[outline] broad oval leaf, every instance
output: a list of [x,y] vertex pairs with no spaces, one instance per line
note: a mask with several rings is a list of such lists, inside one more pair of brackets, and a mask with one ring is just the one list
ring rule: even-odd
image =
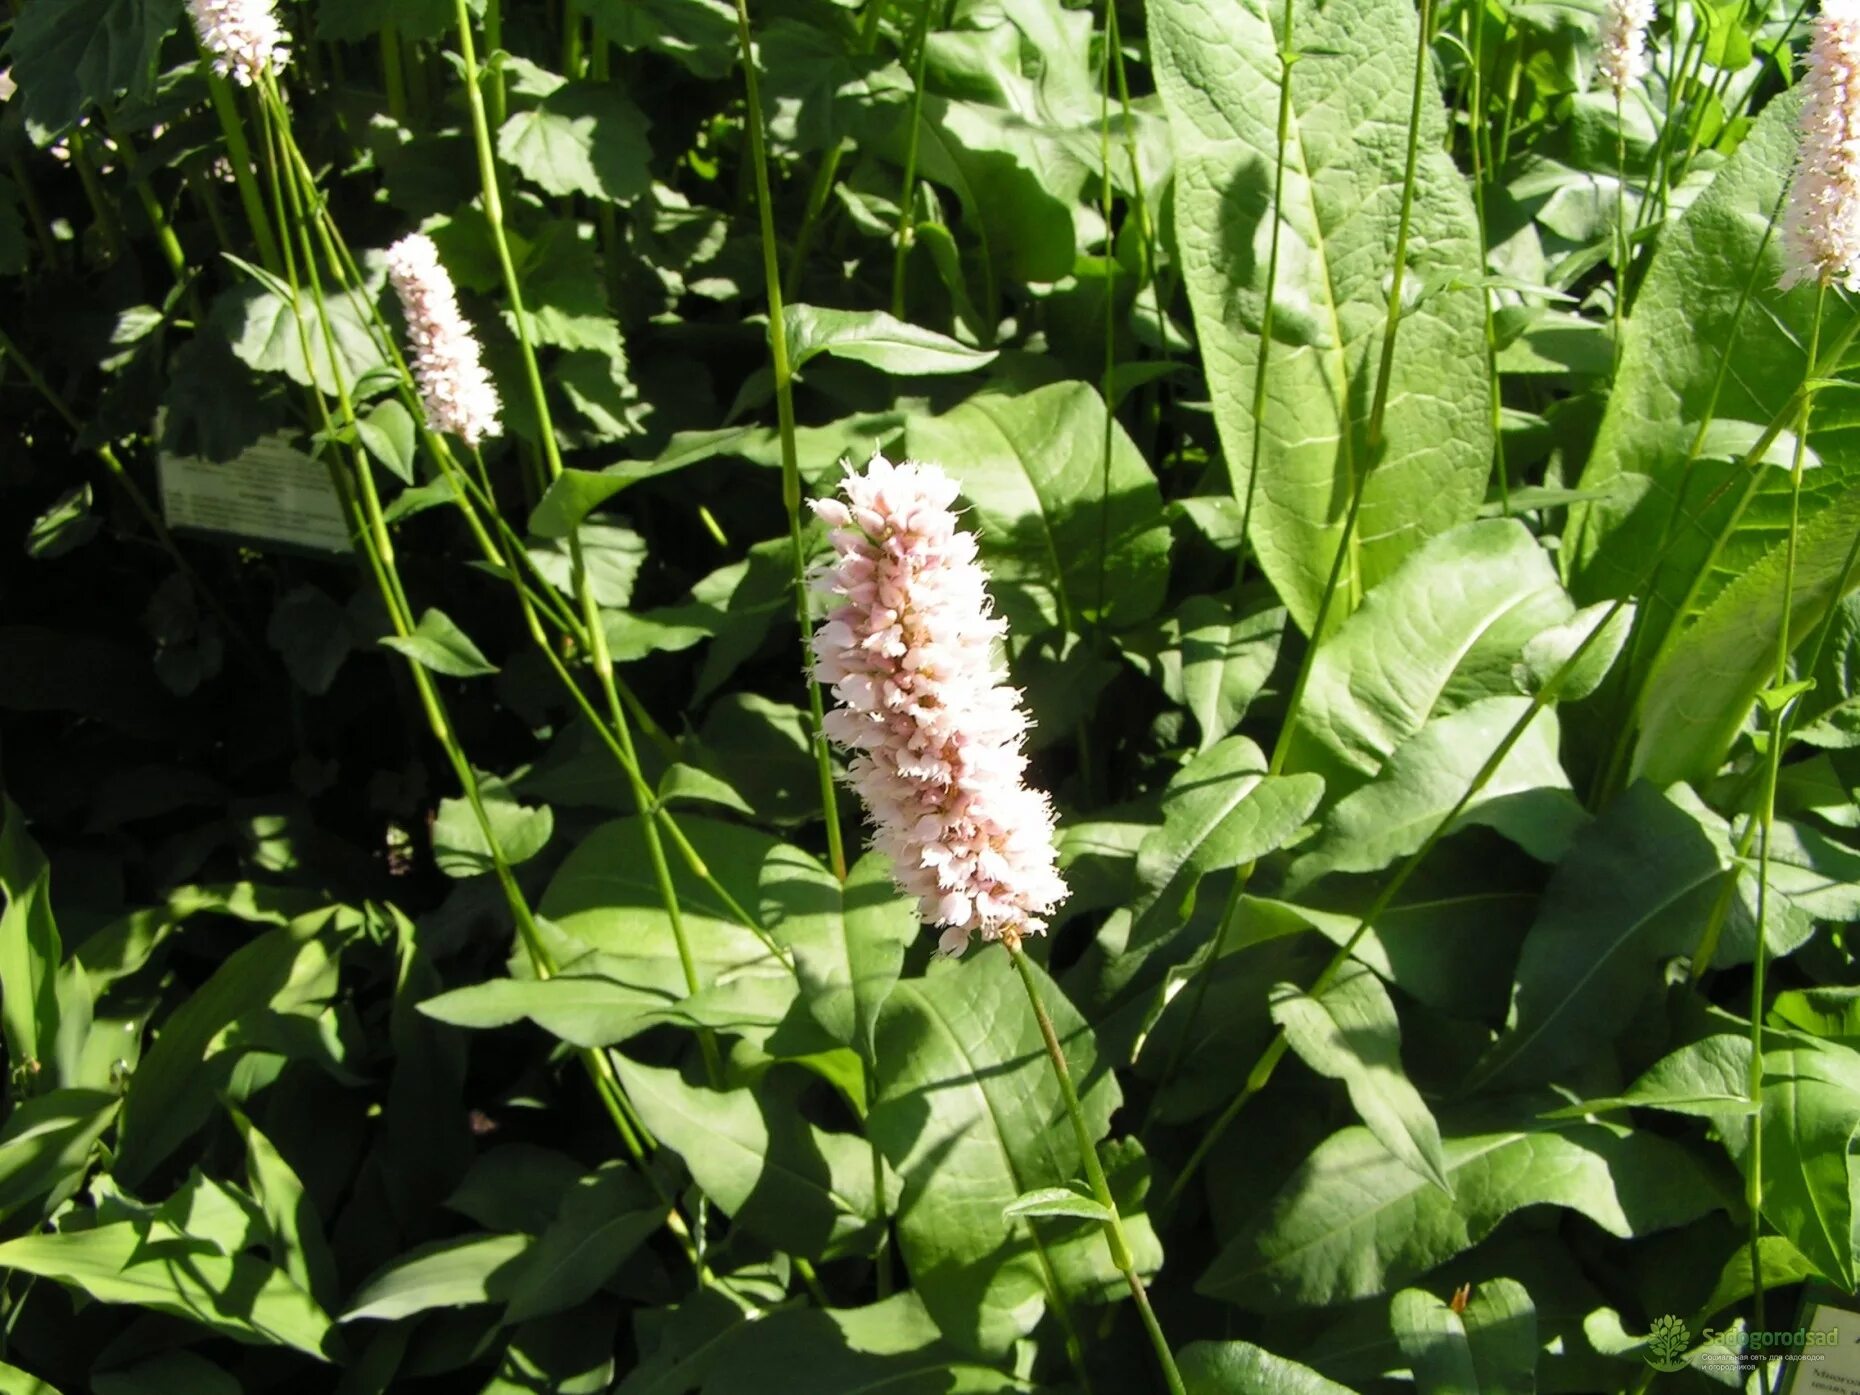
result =
[[[1262,566],[1302,629],[1309,631],[1341,539],[1353,483],[1371,469],[1342,579],[1341,616],[1423,540],[1474,516],[1485,491],[1491,452],[1478,226],[1465,181],[1444,149],[1445,115],[1430,74],[1423,95],[1407,275],[1410,287],[1436,287],[1404,308],[1392,365],[1381,458],[1372,461],[1365,436],[1382,340],[1404,183],[1405,142],[1386,133],[1407,130],[1413,93],[1417,16],[1407,0],[1300,3],[1291,15],[1302,60],[1291,68],[1292,100],[1284,150],[1278,140],[1280,76],[1277,6],[1265,0],[1160,0],[1147,11],[1157,82],[1174,136],[1176,238],[1223,446],[1237,496],[1252,500],[1251,539]],[[1256,427],[1252,410],[1273,219],[1281,241],[1257,478],[1249,479]],[[1270,207],[1277,153],[1285,160],[1283,205]]]

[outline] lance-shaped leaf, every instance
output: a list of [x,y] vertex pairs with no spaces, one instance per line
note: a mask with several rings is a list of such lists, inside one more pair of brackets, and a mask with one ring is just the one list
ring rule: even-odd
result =
[[1401,1351],[1412,1367],[1417,1395],[1534,1395],[1536,1387],[1537,1326],[1535,1308],[1523,1287],[1511,1279],[1481,1281],[1463,1306],[1448,1303],[1420,1289],[1405,1289],[1395,1295],[1390,1307],[1390,1323]]
[[1391,1153],[1450,1196],[1451,1190],[1437,1122],[1402,1067],[1400,1025],[1388,993],[1372,970],[1349,960],[1331,983],[1316,995],[1283,983],[1273,993],[1271,1016],[1284,1031],[1292,1050],[1315,1072],[1344,1083],[1359,1117]]
[[[1426,538],[1474,516],[1486,487],[1491,454],[1478,228],[1465,181],[1444,150],[1445,116],[1430,74],[1422,98],[1405,304],[1391,368],[1381,457],[1372,461],[1367,434],[1403,198],[1406,143],[1388,134],[1407,130],[1413,93],[1417,15],[1405,0],[1299,3],[1291,18],[1303,59],[1291,68],[1291,112],[1282,151],[1277,131],[1282,65],[1275,28],[1278,6],[1263,0],[1165,0],[1149,9],[1151,51],[1174,138],[1176,238],[1226,458],[1238,496],[1252,499],[1251,539],[1262,566],[1301,627],[1309,630],[1338,548],[1353,484],[1371,469],[1343,577],[1339,616]],[[1254,373],[1261,345],[1273,220],[1281,235],[1258,477],[1252,479]],[[1284,159],[1283,203],[1271,207],[1277,159]]]

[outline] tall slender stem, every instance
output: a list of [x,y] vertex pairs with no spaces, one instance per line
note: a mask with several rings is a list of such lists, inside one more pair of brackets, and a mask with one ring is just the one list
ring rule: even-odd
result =
[[1094,1198],[1106,1213],[1102,1225],[1113,1265],[1123,1274],[1152,1346],[1168,1390],[1174,1395],[1185,1395],[1185,1387],[1170,1348],[1137,1269],[1117,1206],[1084,1115],[1061,1043],[1041,997],[1037,981],[1015,934],[1003,935],[1002,943],[1025,989],[1055,1075]]
[[[1746,1197],[1749,1220],[1748,1244],[1752,1275],[1755,1330],[1766,1329],[1761,1245],[1763,1189],[1762,1160],[1763,1049],[1767,959],[1768,876],[1776,794],[1783,746],[1784,715],[1789,704],[1776,699],[1770,705],[1770,737],[1760,809],[1756,930],[1751,979],[1749,1097],[1754,1108],[1750,1121]],[[1800,497],[1806,461],[1808,431],[1816,379],[1811,376],[1803,385],[1792,466],[1789,521],[1775,654],[1774,689],[1783,689],[1788,682],[1800,517]],[[1818,359],[1827,292],[1825,279],[1818,285],[1809,338],[1808,366],[1812,375]],[[1770,1390],[1768,1362],[1759,1367],[1760,1390]]]
[[800,630],[809,697],[810,733],[824,815],[830,864],[835,877],[844,882],[847,871],[830,756],[823,728],[824,705],[819,685],[813,677],[807,646],[810,623],[805,549],[800,511],[801,499],[792,382],[757,69],[746,0],[735,0],[740,51],[746,90],[746,124],[757,199],[769,321],[768,335],[781,445],[781,488],[790,534],[795,611]]

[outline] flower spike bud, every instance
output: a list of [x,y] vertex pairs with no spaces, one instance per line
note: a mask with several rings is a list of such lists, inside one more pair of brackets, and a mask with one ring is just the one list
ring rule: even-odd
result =
[[1826,286],[1837,282],[1851,291],[1860,291],[1860,0],[1825,0],[1815,24],[1804,80],[1806,95],[1799,118],[1799,158],[1791,180],[1782,226],[1783,288],[1809,282]]
[[921,918],[944,929],[938,948],[959,955],[977,932],[987,941],[1037,932],[1068,891],[1055,869],[1054,814],[1047,795],[1025,784],[1027,720],[1017,691],[1005,685],[995,649],[1006,625],[993,615],[974,536],[959,530],[952,507],[959,487],[939,466],[874,456],[863,472],[849,472],[842,482],[843,499],[817,500],[811,507],[830,528],[835,561],[814,577],[814,589],[839,600],[812,637],[816,678],[832,690],[837,706],[823,721],[827,735],[853,752],[849,774],[876,828],[872,845],[889,857],[899,890],[918,897]]
[[459,308],[453,282],[440,261],[433,241],[419,232],[401,239],[387,250],[389,277],[400,300],[415,355],[414,369],[429,426],[436,432],[451,432],[471,448],[500,433],[501,401],[482,363],[480,346]]
[[267,68],[280,69],[290,61],[289,41],[274,11],[273,0],[188,0],[188,8],[201,45],[211,57],[215,71],[243,86],[251,86]]
[[1655,15],[1655,0],[1607,0],[1600,24],[1597,69],[1618,101],[1647,72],[1646,33]]

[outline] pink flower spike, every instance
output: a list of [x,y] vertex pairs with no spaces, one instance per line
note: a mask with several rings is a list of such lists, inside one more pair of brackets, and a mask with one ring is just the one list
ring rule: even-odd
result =
[[429,426],[436,432],[455,434],[470,448],[500,433],[501,403],[492,380],[483,365],[479,343],[459,307],[452,279],[439,259],[436,246],[425,234],[413,233],[392,244],[386,255],[389,277],[401,303],[410,340],[415,351],[413,368]]
[[251,86],[267,68],[281,69],[290,61],[289,40],[274,12],[273,0],[188,0],[188,9],[200,42],[211,58],[215,71],[243,86]]
[[1849,291],[1860,291],[1860,0],[1824,0],[1809,50],[1804,84],[1807,94],[1798,119],[1799,159],[1791,181],[1783,221],[1783,288],[1807,282],[1844,285]]
[[899,890],[918,897],[920,918],[943,928],[939,952],[959,955],[976,932],[987,941],[1039,931],[1068,891],[1055,869],[1054,814],[1046,794],[1024,784],[1026,719],[1017,692],[1005,685],[995,646],[1006,626],[993,613],[973,538],[959,530],[952,508],[959,486],[939,466],[907,461],[895,464],[876,453],[863,472],[849,471],[841,486],[846,501],[815,501],[814,511],[831,529],[835,560],[814,578],[814,589],[840,600],[812,638],[816,678],[831,688],[838,707],[826,720],[827,735],[853,752],[848,774],[876,828],[872,844],[890,858]]

